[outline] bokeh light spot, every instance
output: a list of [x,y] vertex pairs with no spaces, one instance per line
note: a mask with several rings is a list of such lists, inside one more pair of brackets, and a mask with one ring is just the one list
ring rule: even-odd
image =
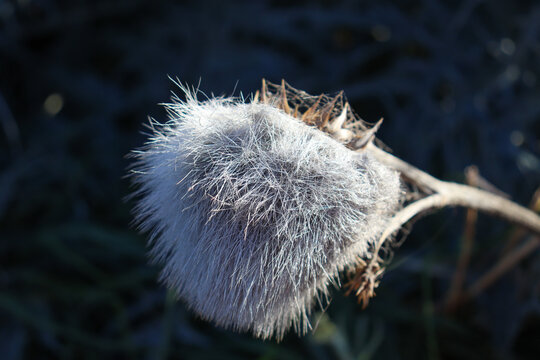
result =
[[524,136],[522,132],[516,130],[512,132],[510,136],[510,140],[513,145],[517,147],[521,146],[524,142]]
[[500,45],[500,49],[504,54],[509,55],[513,55],[513,54],[515,51],[515,44],[513,40],[508,38],[503,38],[501,41]]
[[54,116],[58,114],[62,109],[64,104],[63,96],[57,93],[53,93],[48,96],[44,102],[43,106],[45,111],[48,115]]

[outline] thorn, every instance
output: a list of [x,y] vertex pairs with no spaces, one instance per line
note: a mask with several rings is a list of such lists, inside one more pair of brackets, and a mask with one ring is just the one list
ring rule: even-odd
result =
[[267,86],[266,81],[263,77],[262,81],[261,94],[261,102],[263,103],[267,103]]
[[257,90],[253,98],[252,103],[258,103],[259,101],[259,90]]
[[291,113],[291,109],[289,106],[287,99],[285,84],[285,80],[283,79],[282,78],[281,85],[282,107],[286,114],[290,114]]
[[383,121],[382,117],[373,127],[368,130],[359,138],[355,140],[352,147],[355,149],[361,149],[365,147],[371,142],[372,142],[375,137],[376,132],[377,132],[381,125]]
[[296,105],[294,110],[293,117],[298,118],[298,105]]
[[329,122],[327,128],[330,133],[334,133],[341,129],[343,125],[347,119],[347,113],[349,106],[348,102],[346,102],[340,115]]
[[307,123],[311,123],[311,122],[309,118],[313,116],[316,112],[317,107],[318,107],[323,95],[320,95],[312,106],[306,110],[302,116],[302,121],[306,122]]
[[327,125],[328,122],[332,113],[332,111],[339,97],[340,99],[344,91],[342,91],[337,95],[326,105],[325,106],[321,112],[322,113],[320,127],[322,128]]

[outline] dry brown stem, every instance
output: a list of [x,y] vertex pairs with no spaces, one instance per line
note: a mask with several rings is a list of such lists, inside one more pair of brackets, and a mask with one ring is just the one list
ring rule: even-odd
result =
[[[454,310],[459,302],[463,291],[463,286],[465,282],[468,266],[469,265],[476,233],[476,224],[478,216],[478,210],[469,208],[467,210],[465,221],[465,229],[461,244],[459,256],[455,272],[452,278],[451,285],[445,300],[444,303],[445,310],[449,312]],[[476,166],[468,166],[465,172],[467,184],[470,186],[478,187],[480,182],[482,179]],[[492,185],[484,181],[486,183],[490,186]],[[495,189],[493,186],[491,192]],[[486,189],[485,185],[483,188]]]
[[[509,239],[500,254],[505,254],[509,252],[514,249],[514,248],[523,238],[526,234],[526,230],[521,227],[516,227],[513,231],[509,238]],[[532,211],[536,212],[540,212],[540,186],[534,194],[530,203],[529,207]]]
[[503,275],[515,266],[534,251],[540,247],[540,237],[536,236],[532,236],[525,244],[509,253],[498,262],[472,285],[468,288],[460,302],[464,302],[479,295],[481,293]]

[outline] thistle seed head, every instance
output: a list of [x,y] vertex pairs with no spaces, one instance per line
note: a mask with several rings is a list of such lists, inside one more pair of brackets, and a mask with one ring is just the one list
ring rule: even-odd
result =
[[134,153],[137,160],[132,177],[137,186],[135,218],[141,229],[150,233],[151,257],[162,266],[160,280],[200,316],[225,327],[252,332],[256,337],[281,339],[291,325],[299,333],[305,333],[310,327],[308,316],[315,302],[325,301],[329,285],[336,282],[340,271],[357,265],[399,205],[401,192],[398,174],[379,163],[367,153],[355,153],[334,138],[316,128],[327,127],[337,134],[350,119],[342,119],[331,100],[310,110],[296,108],[287,101],[287,94],[264,89],[250,102],[234,98],[197,101],[193,93],[186,91],[187,101],[175,99],[167,105],[169,120],[166,124],[151,123],[152,133],[146,145]]

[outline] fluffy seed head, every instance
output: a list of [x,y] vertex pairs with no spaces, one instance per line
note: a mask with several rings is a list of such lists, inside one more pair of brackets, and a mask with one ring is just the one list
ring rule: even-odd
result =
[[360,257],[366,255],[370,244],[380,233],[398,205],[401,193],[398,175],[375,160],[367,153],[355,153],[323,132],[306,124],[270,103],[245,102],[239,99],[210,99],[200,103],[187,91],[187,101],[176,100],[167,106],[170,118],[165,125],[152,124],[153,133],[145,147],[134,153],[138,160],[133,173],[138,201],[135,211],[136,220],[142,230],[150,232],[151,257],[162,266],[161,280],[202,317],[223,326],[252,333],[260,338],[281,337],[293,325],[298,333],[304,333],[310,328],[308,316],[313,304],[326,298],[328,285],[337,281],[339,271],[356,264]]

